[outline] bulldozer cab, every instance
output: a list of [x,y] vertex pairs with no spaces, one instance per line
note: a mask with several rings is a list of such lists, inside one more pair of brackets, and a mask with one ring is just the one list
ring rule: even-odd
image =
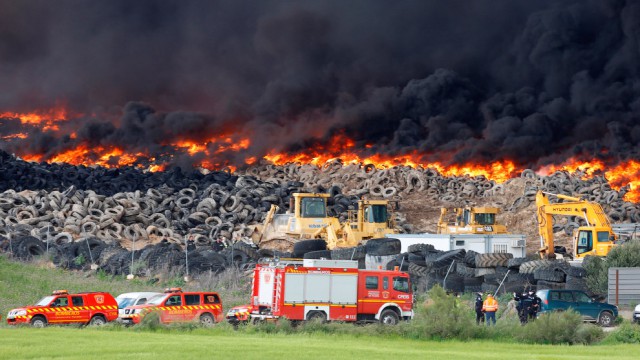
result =
[[296,213],[302,218],[323,218],[327,217],[326,202],[326,197],[300,197],[299,202],[299,212]]
[[265,220],[254,241],[259,244],[273,240],[285,240],[291,242],[303,239],[310,239],[316,237],[318,231],[329,226],[336,228],[340,227],[338,219],[327,215],[327,200],[330,195],[323,193],[293,193],[291,197],[290,207],[286,213],[282,214],[275,214],[280,209],[273,204],[265,219]]
[[387,208],[386,204],[380,204],[376,205],[369,205],[365,206],[364,211],[363,221],[367,223],[386,223],[389,219]]
[[575,234],[575,258],[583,258],[588,255],[597,256],[605,256],[615,244],[616,237],[607,228],[589,227],[586,226],[578,228]]
[[508,233],[505,225],[497,224],[496,219],[499,209],[494,207],[466,207],[462,208],[454,208],[450,210],[446,208],[441,208],[441,215],[437,225],[437,233],[442,234],[504,234]]

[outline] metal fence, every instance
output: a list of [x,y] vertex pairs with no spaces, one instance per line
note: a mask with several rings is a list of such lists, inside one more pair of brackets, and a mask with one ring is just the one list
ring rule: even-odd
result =
[[640,304],[640,267],[627,268],[619,267],[609,268],[608,275],[608,303],[616,305],[621,305]]

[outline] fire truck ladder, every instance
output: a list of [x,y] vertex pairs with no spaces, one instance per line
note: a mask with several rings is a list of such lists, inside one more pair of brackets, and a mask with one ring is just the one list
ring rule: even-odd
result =
[[282,295],[281,291],[282,273],[277,273],[274,280],[274,295],[272,307],[272,314],[274,313],[278,313],[279,311],[279,306]]

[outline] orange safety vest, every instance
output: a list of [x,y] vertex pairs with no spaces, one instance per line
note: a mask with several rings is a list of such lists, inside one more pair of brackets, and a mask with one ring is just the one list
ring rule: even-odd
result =
[[482,310],[486,312],[496,312],[498,309],[498,303],[493,297],[489,297],[483,302],[483,306]]

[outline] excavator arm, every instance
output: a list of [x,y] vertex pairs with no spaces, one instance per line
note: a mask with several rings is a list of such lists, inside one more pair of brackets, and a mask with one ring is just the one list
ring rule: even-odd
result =
[[[542,258],[553,258],[555,255],[555,251],[553,231],[553,215],[572,216],[578,216],[584,219],[587,225],[579,229],[596,230],[598,234],[608,232],[607,239],[601,239],[597,235],[596,242],[604,240],[607,242],[613,233],[610,223],[600,204],[588,201],[575,197],[559,194],[551,194],[540,191],[538,191],[536,195],[537,217],[539,232],[541,239],[541,247],[539,251]],[[566,201],[562,203],[551,204],[548,199],[547,195],[554,195],[561,199]]]

